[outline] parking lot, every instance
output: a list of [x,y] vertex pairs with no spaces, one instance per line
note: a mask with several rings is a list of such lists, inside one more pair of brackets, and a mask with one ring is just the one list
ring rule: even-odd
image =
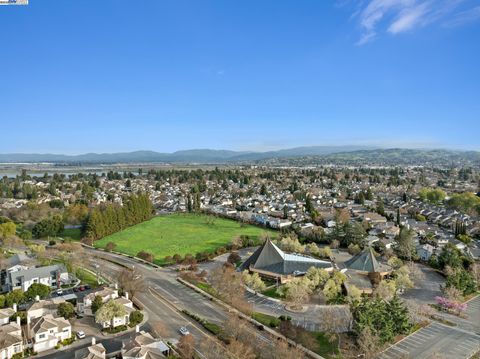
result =
[[286,310],[284,303],[275,301],[270,298],[261,297],[250,292],[246,292],[247,301],[254,306],[254,310],[269,314],[277,317],[281,315],[291,316],[292,320],[292,323],[305,329],[311,331],[325,331],[330,329],[330,323],[326,323],[325,318],[338,318],[335,324],[339,332],[345,332],[349,330],[351,325],[351,314],[347,306],[317,305],[310,305],[305,313],[296,313]]
[[381,359],[429,359],[434,358],[457,359],[467,359],[480,350],[480,336],[462,330],[454,327],[451,327],[435,322],[400,341],[383,352],[377,357]]

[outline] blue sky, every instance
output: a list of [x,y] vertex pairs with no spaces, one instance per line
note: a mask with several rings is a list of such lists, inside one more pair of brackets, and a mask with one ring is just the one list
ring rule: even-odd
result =
[[281,0],[208,1],[162,0],[30,0],[29,6],[0,6],[0,22],[2,33],[0,40],[0,120],[2,132],[0,152],[52,152],[56,153],[113,152],[143,149],[169,151],[191,148],[220,148],[240,150],[267,150],[306,145],[337,145],[360,144],[390,147],[442,147],[480,150],[480,0]]

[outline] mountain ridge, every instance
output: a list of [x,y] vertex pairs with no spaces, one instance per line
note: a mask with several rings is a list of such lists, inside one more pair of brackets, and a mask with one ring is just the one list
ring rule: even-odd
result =
[[466,158],[478,160],[480,152],[476,151],[469,151],[438,149],[379,148],[371,146],[304,146],[271,151],[260,152],[256,151],[237,151],[218,149],[193,149],[181,150],[170,153],[142,150],[127,152],[105,153],[87,153],[76,155],[55,154],[49,153],[40,154],[30,153],[14,153],[0,154],[0,163],[103,163],[147,163],[151,162],[176,163],[218,163],[255,162],[278,159],[319,158],[343,161],[357,159],[362,160],[375,159],[375,157],[393,160],[406,155],[412,158],[416,156],[427,159],[432,157],[439,158]]

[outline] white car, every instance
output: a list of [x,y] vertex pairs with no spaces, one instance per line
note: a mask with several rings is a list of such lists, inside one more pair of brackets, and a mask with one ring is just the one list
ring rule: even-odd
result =
[[85,338],[86,335],[85,335],[84,331],[78,331],[76,334],[76,335],[78,339],[82,339]]
[[56,292],[57,295],[59,296],[63,295],[63,290],[62,289],[58,289]]
[[182,335],[185,336],[189,335],[190,333],[186,327],[181,327],[179,330]]

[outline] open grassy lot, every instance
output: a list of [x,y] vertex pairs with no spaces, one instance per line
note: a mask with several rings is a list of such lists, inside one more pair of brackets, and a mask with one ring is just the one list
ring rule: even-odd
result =
[[[247,235],[253,238],[257,238],[267,230],[259,227],[248,225],[242,227],[237,221],[219,218],[209,221],[210,216],[191,214],[172,214],[172,215],[156,217],[148,221],[123,230],[95,242],[94,246],[103,248],[110,241],[117,245],[114,250],[135,256],[141,250],[154,254],[156,264],[163,264],[166,256],[190,254],[194,255],[199,252],[213,252],[218,248],[229,244],[234,237],[240,235]],[[276,232],[270,231],[271,236],[275,238]]]
[[77,228],[71,228],[67,229],[64,229],[59,235],[59,237],[64,238],[64,239],[69,238],[73,240],[80,241],[81,239],[81,229]]

